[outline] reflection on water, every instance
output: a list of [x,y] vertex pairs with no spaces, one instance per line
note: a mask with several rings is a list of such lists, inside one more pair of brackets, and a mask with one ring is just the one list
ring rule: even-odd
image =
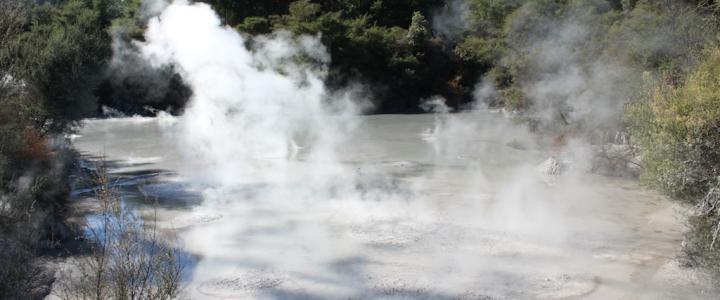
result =
[[[172,133],[153,119],[88,120],[73,143],[91,160],[103,154],[111,165],[113,182],[122,190],[127,208],[141,212],[153,208],[142,199],[157,199],[160,208],[158,222],[172,234],[177,234],[181,245],[196,261],[189,262],[187,292],[191,298],[221,298],[328,299],[347,298],[434,299],[551,299],[566,298],[611,299],[704,298],[710,293],[699,277],[689,277],[693,271],[679,268],[673,259],[679,250],[682,227],[675,208],[666,199],[639,187],[634,181],[601,177],[577,172],[560,177],[549,187],[535,169],[549,154],[534,145],[533,137],[521,128],[498,130],[494,127],[499,121],[493,115],[454,115],[438,130],[433,116],[365,116],[351,138],[336,149],[338,166],[327,167],[328,161],[306,156],[301,148],[295,158],[280,163],[260,161],[276,176],[237,180],[221,185],[199,179],[209,166],[200,166],[175,145]],[[77,196],[82,197],[88,189],[76,189]]]

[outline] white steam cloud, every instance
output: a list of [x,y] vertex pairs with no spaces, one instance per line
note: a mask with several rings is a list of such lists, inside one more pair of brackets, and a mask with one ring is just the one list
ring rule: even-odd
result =
[[614,61],[600,57],[596,61],[589,64],[583,62],[577,51],[592,42],[587,25],[569,21],[557,25],[544,39],[535,43],[529,50],[534,70],[538,71],[539,75],[525,83],[524,91],[534,105],[532,113],[546,126],[557,126],[560,121],[574,127],[587,129],[586,133],[593,129],[611,130],[616,129],[625,104],[629,99],[629,71]]
[[467,0],[448,0],[444,6],[434,12],[431,18],[432,20],[433,30],[445,38],[454,39],[458,37],[468,29],[468,25],[470,14],[470,6]]
[[[215,176],[207,180],[240,182],[278,176],[276,170],[267,166],[286,167],[287,158],[296,158],[301,152],[303,157],[313,159],[332,160],[332,149],[338,137],[353,121],[346,117],[354,113],[355,107],[344,94],[331,95],[325,90],[324,82],[329,56],[317,37],[307,36],[294,37],[286,32],[278,32],[270,36],[261,36],[250,39],[241,35],[232,28],[221,26],[221,20],[209,6],[201,3],[190,5],[179,2],[169,6],[158,18],[150,20],[142,52],[156,68],[172,63],[195,93],[179,124],[180,139],[190,155],[189,159],[210,168],[205,175]],[[261,170],[274,170],[264,175]],[[334,106],[328,105],[330,97]]]

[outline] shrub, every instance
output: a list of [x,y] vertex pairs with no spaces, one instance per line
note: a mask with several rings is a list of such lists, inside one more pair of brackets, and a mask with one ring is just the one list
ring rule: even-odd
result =
[[693,255],[698,261],[720,273],[720,245],[716,242],[720,228],[720,200],[718,194],[718,182],[720,174],[720,47],[705,51],[705,59],[696,70],[689,74],[683,85],[674,85],[672,81],[662,80],[641,100],[629,105],[625,118],[632,135],[640,146],[642,151],[644,168],[643,181],[662,190],[675,197],[698,205],[698,213],[690,218],[691,230],[688,237],[688,253]]
[[671,82],[662,81],[641,100],[628,106],[626,120],[633,134],[644,150],[645,180],[678,198],[689,199],[696,199],[704,194],[719,174],[720,156],[720,48],[706,51],[706,60],[693,72],[687,77],[684,85],[676,86]]
[[720,178],[697,206],[694,214],[690,216],[689,223],[693,232],[686,239],[685,249],[692,259],[716,274],[720,274]]
[[176,250],[162,238],[156,224],[157,219],[150,219],[147,224],[139,217],[123,208],[118,192],[112,188],[104,168],[100,166],[94,180],[96,182],[95,195],[101,206],[98,222],[87,225],[87,239],[90,243],[90,252],[87,256],[76,259],[62,274],[60,285],[60,296],[65,299],[175,299],[181,291],[181,278],[183,266]]

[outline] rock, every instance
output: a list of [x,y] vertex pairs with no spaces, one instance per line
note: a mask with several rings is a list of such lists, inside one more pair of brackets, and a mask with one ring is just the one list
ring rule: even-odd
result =
[[554,157],[550,157],[542,163],[536,167],[536,171],[540,174],[545,183],[549,185],[553,185],[556,183],[557,177],[561,175],[565,169],[563,165],[559,160]]
[[561,174],[562,172],[562,166],[559,160],[558,160],[554,157],[550,157],[542,163],[541,164],[537,166],[536,170],[540,173],[544,175],[549,175],[556,176]]

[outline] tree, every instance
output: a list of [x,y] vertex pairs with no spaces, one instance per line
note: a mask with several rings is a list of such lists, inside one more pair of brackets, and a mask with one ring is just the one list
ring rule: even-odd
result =
[[42,130],[46,132],[57,132],[65,130],[68,123],[89,115],[95,111],[95,99],[92,93],[104,65],[112,53],[109,36],[105,28],[101,26],[100,14],[85,2],[77,0],[67,2],[60,6],[45,4],[33,9],[30,18],[30,29],[19,35],[13,42],[13,54],[19,61],[17,76],[38,90],[42,97],[42,102],[48,114],[42,120]]
[[428,36],[428,22],[421,12],[417,11],[413,13],[413,14],[410,26],[409,26],[407,35],[407,39],[412,46],[418,46],[422,44],[426,40]]

